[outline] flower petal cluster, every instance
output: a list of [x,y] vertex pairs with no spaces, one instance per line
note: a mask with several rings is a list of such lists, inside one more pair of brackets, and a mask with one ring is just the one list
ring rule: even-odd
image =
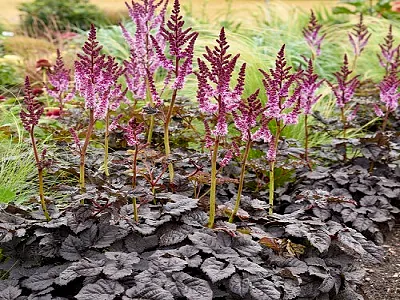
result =
[[254,140],[256,136],[252,134],[252,130],[258,125],[258,118],[263,114],[264,109],[260,100],[258,97],[260,89],[259,89],[247,98],[247,101],[242,101],[239,106],[238,109],[232,112],[234,123],[237,129],[240,131],[243,142],[244,141]]
[[105,119],[108,109],[116,109],[122,99],[124,99],[126,91],[121,90],[121,85],[117,84],[119,77],[125,72],[124,68],[119,66],[111,56],[99,55],[102,48],[96,39],[96,28],[92,25],[90,30],[88,39],[83,46],[83,54],[78,54],[78,59],[75,63],[75,82],[76,88],[79,93],[85,100],[85,108],[93,110],[95,120]]
[[35,97],[32,92],[32,89],[28,75],[25,79],[24,92],[24,103],[25,109],[23,108],[20,113],[20,117],[24,128],[28,131],[32,131],[34,127],[39,123],[39,120],[44,111],[44,107]]
[[400,80],[398,77],[397,72],[393,70],[389,75],[385,77],[381,83],[379,84],[380,94],[380,100],[384,103],[387,112],[394,112],[397,108],[399,104],[400,96],[399,88],[400,86]]
[[379,44],[381,51],[381,55],[377,54],[379,59],[380,65],[386,69],[388,73],[393,69],[397,69],[400,64],[400,43],[398,46],[394,47],[394,38],[392,32],[392,24],[391,26],[390,24],[388,33],[384,40],[384,44]]
[[[244,87],[246,64],[242,64],[239,72],[236,86],[232,90],[230,86],[231,79],[240,54],[233,56],[227,53],[229,46],[226,40],[224,28],[222,28],[217,40],[217,44],[212,51],[209,47],[206,47],[206,54],[203,55],[206,60],[198,59],[199,71],[195,73],[198,80],[198,87],[197,96],[200,110],[207,115],[216,115],[216,120],[215,129],[209,133],[216,137],[221,137],[226,135],[228,131],[227,121],[228,115],[238,108],[241,102],[241,97]],[[207,65],[205,61],[208,61],[210,66]]]
[[318,24],[318,22],[313,11],[314,10],[311,10],[311,14],[309,22],[307,26],[307,27],[302,30],[303,34],[304,37],[307,43],[314,53],[318,56],[321,54],[321,44],[324,39],[326,35],[327,34],[320,35],[320,30],[322,27],[322,25]]
[[140,140],[140,136],[144,131],[144,125],[143,123],[139,123],[135,118],[131,118],[128,122],[128,125],[122,127],[124,132],[124,136],[129,146],[136,146],[141,143]]
[[318,75],[314,73],[313,64],[312,60],[310,58],[308,61],[308,66],[301,78],[301,91],[300,100],[302,109],[304,114],[311,115],[312,107],[322,96],[321,94],[317,95],[316,94],[317,89],[321,86],[324,80],[318,80]]
[[[192,64],[195,42],[198,36],[198,32],[191,32],[192,28],[183,29],[184,23],[183,18],[180,14],[180,5],[179,0],[175,0],[171,16],[166,25],[161,27],[161,34],[169,46],[169,55],[175,58],[174,69],[175,79],[172,85],[172,89],[177,90],[182,89],[184,86],[186,77],[192,73]],[[185,60],[180,66],[179,64],[180,60]],[[157,43],[152,36],[153,43]],[[159,58],[163,60],[163,57]]]
[[268,73],[260,69],[260,71],[264,76],[263,83],[268,101],[266,105],[266,108],[263,114],[266,119],[270,120],[274,119],[277,121],[282,121],[286,124],[293,124],[293,122],[297,122],[297,117],[300,112],[300,104],[301,86],[298,82],[302,74],[301,70],[290,74],[291,67],[288,67],[285,57],[285,45],[283,45],[278,53],[274,69],[270,69]]
[[56,62],[52,70],[48,72],[48,80],[52,87],[46,86],[47,93],[52,97],[58,100],[62,108],[64,103],[70,101],[74,97],[75,93],[75,87],[70,91],[69,85],[71,80],[70,72],[71,71],[65,68],[64,62],[59,49],[57,49],[57,57]]
[[[155,87],[153,77],[157,69],[161,67],[171,71],[173,66],[171,61],[164,56],[165,40],[160,30],[165,21],[165,17],[168,0],[162,0],[158,1],[152,0],[142,0],[139,2],[132,1],[131,5],[126,3],[130,17],[135,24],[136,30],[133,36],[122,24],[121,27],[123,35],[130,48],[130,59],[125,62],[126,71],[125,75],[128,87],[133,94],[134,98],[142,100],[146,98],[146,92],[149,84],[153,100],[158,104],[162,104]],[[150,35],[152,31],[156,32],[154,36]]]
[[340,72],[333,73],[338,84],[334,85],[332,83],[328,82],[334,94],[336,99],[336,103],[340,109],[345,107],[346,103],[350,102],[354,94],[355,90],[359,85],[360,83],[358,79],[358,75],[354,77],[350,78],[351,71],[349,70],[348,65],[348,60],[347,55],[344,55],[344,60],[343,65]]
[[359,56],[366,46],[371,35],[368,30],[366,25],[363,22],[363,16],[364,15],[360,14],[359,24],[358,22],[353,28],[353,32],[352,32],[348,34],[349,40],[351,44],[353,47],[354,55]]

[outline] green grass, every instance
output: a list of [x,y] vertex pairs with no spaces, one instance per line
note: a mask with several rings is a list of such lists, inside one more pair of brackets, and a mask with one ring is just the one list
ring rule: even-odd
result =
[[0,144],[0,203],[8,203],[12,202],[17,203],[23,203],[36,194],[36,184],[33,179],[36,172],[36,167],[34,162],[33,153],[29,150],[27,145],[20,143],[13,143],[10,141],[2,141]]

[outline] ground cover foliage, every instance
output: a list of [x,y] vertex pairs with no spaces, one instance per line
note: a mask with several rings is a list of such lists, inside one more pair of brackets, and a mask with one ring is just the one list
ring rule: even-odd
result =
[[[122,64],[104,52],[93,25],[75,64],[74,74],[65,66],[60,51],[54,65],[44,60],[37,64],[43,75],[43,89],[34,89],[28,77],[25,81],[24,96],[19,112],[23,129],[27,131],[38,176],[38,195],[22,206],[15,190],[15,201],[4,200],[0,213],[0,299],[272,299],[349,299],[364,299],[359,290],[365,275],[364,264],[379,264],[385,254],[381,245],[398,218],[400,211],[400,158],[398,70],[400,54],[390,28],[380,47],[379,61],[385,74],[380,83],[362,82],[362,78],[354,72],[358,60],[369,41],[370,35],[361,15],[348,37],[353,52],[344,55],[342,67],[328,78],[320,78],[314,71],[315,62],[323,55],[325,35],[313,12],[303,34],[311,55],[300,59],[301,67],[291,68],[286,60],[284,45],[279,48],[274,68],[260,70],[260,85],[250,93],[246,93],[246,63],[229,51],[229,36],[222,27],[214,47],[205,47],[205,54],[194,63],[196,40],[202,37],[190,28],[185,27],[177,0],[168,19],[166,1],[148,1],[127,3],[134,27],[121,25],[121,33],[128,46],[130,55]],[[328,119],[312,109],[315,103],[328,100],[319,93],[323,85],[330,87],[337,106],[336,114]],[[197,80],[197,102],[186,96],[184,88],[192,73]],[[329,144],[309,145],[312,135],[320,130],[330,136]],[[285,136],[294,126],[304,132],[304,141],[298,141]],[[40,144],[41,137],[51,135],[52,148]],[[357,136],[351,134],[361,128],[365,134]],[[44,103],[52,110],[44,110]]]

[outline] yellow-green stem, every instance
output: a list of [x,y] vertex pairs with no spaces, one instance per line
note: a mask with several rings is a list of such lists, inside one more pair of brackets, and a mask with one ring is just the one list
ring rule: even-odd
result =
[[217,158],[219,143],[219,137],[216,137],[215,140],[214,148],[212,153],[211,168],[211,177],[210,198],[210,202],[209,219],[208,226],[209,228],[213,228],[214,224],[216,207],[216,200],[217,172]]
[[249,140],[246,145],[246,146],[242,161],[242,168],[241,170],[239,183],[238,192],[234,209],[230,217],[229,222],[232,223],[234,218],[236,215],[238,211],[240,204],[242,189],[243,191],[245,173],[245,169],[247,161],[247,160],[251,146],[251,140]]
[[308,121],[308,115],[306,114],[304,119],[305,135],[305,151],[304,155],[305,161],[307,164],[310,170],[312,170],[312,166],[309,160],[309,138]]
[[[343,107],[339,110],[341,110],[341,118],[343,126],[343,139],[346,139],[347,121],[345,115],[345,107]],[[347,159],[347,145],[345,141],[344,142],[344,153],[343,160],[346,161]]]
[[[171,152],[170,148],[169,135],[169,124],[171,119],[172,113],[176,98],[177,94],[177,90],[173,90],[173,95],[172,93],[171,101],[167,114],[164,125],[164,141],[165,153],[167,157],[169,156]],[[168,169],[169,173],[170,183],[172,183],[174,178],[174,168],[172,163],[168,163]]]
[[33,150],[36,163],[38,171],[39,191],[39,196],[41,204],[42,209],[45,217],[47,221],[50,221],[50,217],[47,208],[45,201],[44,194],[43,172],[43,167],[42,169],[41,163],[38,152],[35,139],[34,136],[34,128],[32,125],[30,132],[29,131]]
[[106,116],[105,121],[105,125],[104,150],[105,151],[104,158],[104,172],[106,176],[109,176],[108,162],[109,150],[109,119],[110,115],[108,110]]
[[273,162],[270,162],[269,183],[269,215],[271,215],[273,214],[274,198],[274,175],[275,161],[271,161]]
[[[94,127],[95,120],[94,117],[94,113],[93,109],[90,109],[89,114],[89,123],[84,143],[81,149],[80,154],[80,179],[79,181],[81,192],[84,192],[85,186],[85,159],[87,150]],[[84,204],[84,200],[81,200],[81,204]]]
[[42,209],[45,217],[47,221],[50,221],[51,219],[49,215],[45,201],[44,194],[44,190],[43,175],[43,171],[40,167],[38,170],[39,188],[39,193],[41,204]]
[[[138,145],[136,145],[135,148],[133,160],[132,165],[133,176],[132,179],[132,186],[134,190],[136,186],[137,167],[137,161],[138,151],[139,153]],[[135,222],[138,222],[138,213],[136,197],[133,197],[133,203],[132,201],[134,217]]]
[[[146,101],[150,106],[152,109],[154,106],[154,105],[150,89],[150,85],[149,80],[146,76]],[[154,120],[155,122],[154,116],[152,113],[150,116],[149,131],[148,129],[147,143],[150,144],[151,144],[154,127]]]

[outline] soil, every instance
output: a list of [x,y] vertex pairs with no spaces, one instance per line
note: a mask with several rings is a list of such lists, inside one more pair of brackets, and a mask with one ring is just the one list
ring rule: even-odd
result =
[[383,246],[386,253],[382,264],[377,266],[367,266],[367,274],[365,278],[366,283],[361,287],[364,294],[365,300],[400,300],[400,218],[396,225]]

